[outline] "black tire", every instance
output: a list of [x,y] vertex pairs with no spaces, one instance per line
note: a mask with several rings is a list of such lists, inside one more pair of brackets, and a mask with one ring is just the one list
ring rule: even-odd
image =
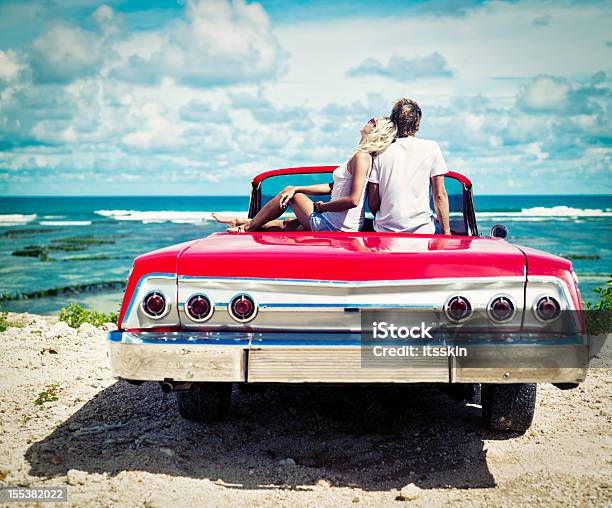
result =
[[189,391],[175,391],[180,415],[185,419],[198,422],[216,422],[224,420],[228,417],[230,408],[232,389],[232,383],[194,383]]
[[531,425],[534,416],[536,399],[536,384],[483,384],[481,388],[482,420],[483,424],[487,429],[495,431],[524,433]]

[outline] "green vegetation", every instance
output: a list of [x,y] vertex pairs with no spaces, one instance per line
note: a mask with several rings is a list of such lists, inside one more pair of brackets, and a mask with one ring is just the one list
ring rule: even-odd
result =
[[107,314],[86,309],[80,305],[75,303],[70,303],[68,306],[61,309],[59,317],[60,321],[65,321],[71,328],[77,328],[84,323],[89,323],[97,327],[107,323],[117,323],[118,318],[117,313],[112,312]]
[[116,242],[113,240],[96,238],[91,236],[78,236],[74,237],[68,237],[57,239],[50,240],[54,244],[66,245],[81,246],[85,246],[85,248],[90,245],[114,244]]
[[23,300],[53,296],[64,295],[77,295],[84,292],[94,292],[104,290],[112,290],[125,288],[126,282],[122,280],[97,282],[86,284],[77,284],[29,292],[19,293],[9,293],[5,292],[0,295],[0,301],[6,301]]
[[594,290],[599,296],[599,300],[594,304],[587,302],[584,306],[586,310],[585,315],[585,319],[588,332],[593,335],[598,335],[612,332],[612,274],[605,286],[597,288]]
[[116,260],[133,259],[133,256],[109,256],[102,254],[97,255],[83,256],[70,256],[65,258],[59,259],[52,259],[52,261],[72,262],[91,261],[99,261]]
[[571,260],[600,260],[601,256],[595,254],[591,255],[587,254],[560,254],[560,256],[566,259]]
[[17,229],[1,232],[0,237],[9,238],[21,238],[31,236],[42,233],[54,233],[60,231],[59,229],[39,229],[36,228],[32,229]]
[[109,239],[101,239],[88,236],[83,236],[79,237],[68,237],[51,240],[50,245],[29,245],[20,249],[13,251],[11,255],[26,257],[38,257],[41,262],[52,261],[47,254],[51,251],[72,252],[79,251],[83,251],[87,250],[89,246],[96,245],[114,244],[116,241]]
[[12,256],[29,257],[38,257],[42,261],[48,261],[48,251],[45,246],[35,245],[29,245],[21,249],[18,249],[12,252]]
[[73,256],[61,259],[60,261],[64,262],[85,261],[95,261],[108,260],[115,259],[115,257],[111,257],[106,255],[94,255],[90,256]]
[[26,322],[22,320],[13,321],[9,322],[8,319],[8,312],[0,312],[0,332],[6,331],[8,327],[22,328],[26,326]]
[[82,251],[87,250],[87,245],[74,244],[70,243],[59,243],[61,244],[56,244],[48,246],[48,250],[53,251],[60,251],[67,252]]
[[34,402],[34,404],[40,406],[47,402],[57,401],[59,398],[57,393],[59,386],[58,384],[51,384],[46,387],[46,389],[40,392]]

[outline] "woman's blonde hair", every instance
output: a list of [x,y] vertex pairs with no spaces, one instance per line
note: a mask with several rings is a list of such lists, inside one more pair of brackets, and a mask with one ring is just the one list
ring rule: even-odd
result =
[[371,132],[363,136],[360,142],[354,152],[366,152],[372,154],[377,154],[382,152],[393,142],[397,135],[397,128],[394,122],[389,117],[378,117],[373,119],[375,123]]

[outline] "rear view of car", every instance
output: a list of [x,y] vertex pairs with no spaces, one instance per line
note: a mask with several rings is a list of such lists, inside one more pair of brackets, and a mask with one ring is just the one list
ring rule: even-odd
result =
[[[359,232],[353,233],[311,232],[232,234],[220,233],[136,258],[123,303],[118,330],[109,336],[114,376],[135,382],[159,381],[164,391],[175,391],[183,417],[200,421],[220,419],[228,414],[233,384],[294,383],[440,383],[452,385],[481,385],[483,424],[494,430],[525,431],[530,425],[535,407],[536,383],[551,382],[567,388],[585,380],[588,351],[582,331],[577,287],[568,261],[545,253],[516,246],[498,237],[478,237],[469,179],[453,173],[449,188],[456,189],[452,214],[453,236]],[[276,178],[322,175],[330,168],[300,168],[267,173],[253,181],[250,216],[266,202],[262,192],[284,182],[267,181]]]

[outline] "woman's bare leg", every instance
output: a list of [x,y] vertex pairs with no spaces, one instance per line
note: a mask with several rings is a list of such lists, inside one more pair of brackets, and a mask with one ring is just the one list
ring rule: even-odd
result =
[[[285,219],[278,219],[272,220],[263,225],[258,231],[265,232],[296,231],[304,230],[304,229],[298,220],[294,218],[287,218]],[[233,227],[228,227],[226,232],[234,233],[241,232],[245,232],[245,229],[240,226]]]
[[[299,229],[300,225],[297,219],[288,219],[278,219],[270,221],[262,226],[259,230],[272,230],[276,231],[285,230],[294,230]],[[231,229],[249,223],[252,219],[241,217],[219,215],[213,212],[213,216],[219,223],[228,225]]]
[[[278,194],[264,205],[264,206],[252,220],[244,225],[228,228],[227,232],[249,232],[280,227],[281,230],[296,230],[298,226],[294,221],[282,221],[276,220],[285,212],[286,208],[280,205],[280,194]],[[313,201],[304,194],[298,193],[290,200],[289,205],[295,214],[297,222],[305,230],[310,230],[309,221],[309,217],[314,209]]]
[[226,224],[231,227],[235,227],[241,225],[247,224],[251,219],[244,217],[235,216],[221,215],[217,212],[212,212],[212,216],[218,223]]
[[269,222],[263,225],[260,229],[260,231],[273,231],[277,232],[282,231],[294,231],[303,230],[303,228],[297,219],[293,218],[288,218],[284,219],[277,219]]
[[243,229],[247,232],[252,231],[257,231],[265,224],[280,217],[285,212],[286,208],[280,205],[281,195],[280,193],[268,201],[248,224],[245,224]]
[[295,214],[297,219],[305,231],[310,231],[310,223],[309,219],[314,210],[314,203],[307,195],[300,193],[296,193],[290,201],[289,204]]

